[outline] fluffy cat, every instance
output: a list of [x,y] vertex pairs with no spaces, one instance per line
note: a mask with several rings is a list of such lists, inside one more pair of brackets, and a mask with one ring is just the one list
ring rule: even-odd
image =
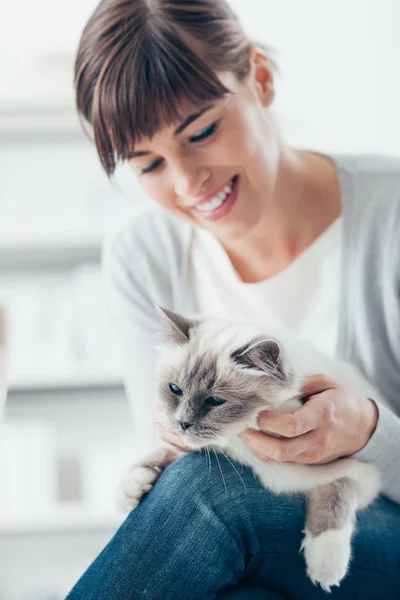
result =
[[[157,368],[157,378],[159,402],[172,428],[181,435],[185,444],[194,450],[208,447],[221,448],[228,457],[250,467],[265,487],[277,493],[304,492],[307,498],[307,510],[304,539],[302,543],[309,577],[327,591],[341,581],[348,569],[356,511],[372,502],[379,491],[379,477],[375,467],[350,458],[343,458],[324,465],[310,465],[261,461],[242,441],[238,434],[247,428],[259,429],[256,416],[262,411],[285,413],[294,411],[302,405],[301,390],[304,379],[317,373],[327,375],[350,386],[357,392],[382,403],[382,398],[354,367],[337,359],[327,357],[286,330],[266,331],[256,323],[240,323],[210,318],[187,318],[162,308],[166,318],[167,345],[162,349]],[[165,444],[151,454],[132,466],[121,487],[120,504],[127,510],[135,509],[144,493],[149,491],[162,470],[183,453]]]

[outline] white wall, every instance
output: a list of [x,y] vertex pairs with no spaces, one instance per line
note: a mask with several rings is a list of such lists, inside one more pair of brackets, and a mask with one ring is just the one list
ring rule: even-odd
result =
[[282,72],[279,84],[277,107],[283,121],[287,139],[296,145],[335,151],[400,153],[400,39],[398,33],[400,21],[400,3],[396,0],[330,0],[321,2],[317,0],[261,0],[231,0],[251,37],[265,42],[278,50],[277,59]]
[[[282,75],[277,105],[284,121],[288,136],[295,144],[345,151],[374,151],[400,154],[400,117],[397,108],[400,104],[400,43],[399,39],[400,7],[398,0],[230,0],[251,36],[276,48]],[[76,0],[68,2],[41,0],[12,3],[3,0],[2,13],[8,17],[0,21],[0,98],[30,98],[31,102],[42,95],[48,100],[72,97],[72,63],[78,37],[88,16],[96,4],[93,0]]]

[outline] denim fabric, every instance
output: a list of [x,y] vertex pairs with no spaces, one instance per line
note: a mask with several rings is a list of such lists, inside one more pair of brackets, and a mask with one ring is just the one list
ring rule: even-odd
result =
[[317,600],[326,598],[357,600],[400,600],[400,507],[382,497],[358,515],[357,529],[353,542],[353,556],[350,571],[339,588],[333,588],[330,595],[313,585],[306,576],[303,554],[299,552],[305,516],[304,498],[300,495],[275,495],[263,487],[250,469],[219,454],[208,457],[202,452],[193,452],[178,459],[163,472],[153,488],[125,521],[109,543],[68,595],[68,600],[210,600],[214,599],[235,600]]

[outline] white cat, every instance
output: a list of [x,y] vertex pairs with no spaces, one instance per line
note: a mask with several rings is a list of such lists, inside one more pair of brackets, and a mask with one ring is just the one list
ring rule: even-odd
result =
[[[180,435],[187,446],[195,450],[209,446],[220,447],[227,456],[251,468],[265,487],[277,493],[304,492],[308,498],[305,535],[303,545],[309,578],[327,591],[341,581],[348,570],[356,510],[370,504],[379,493],[379,476],[375,467],[347,457],[324,465],[310,465],[261,461],[242,441],[238,434],[248,428],[259,429],[256,416],[262,411],[283,413],[292,412],[302,405],[301,390],[304,380],[314,374],[324,374],[352,387],[358,393],[383,403],[381,396],[351,365],[324,355],[286,330],[266,331],[256,323],[240,323],[210,318],[187,318],[162,308],[167,318],[166,327],[169,342],[162,350],[157,369],[159,403],[162,407],[172,428]],[[136,507],[144,493],[148,492],[163,469],[181,454],[166,444],[132,466],[121,487],[121,503],[127,511]]]

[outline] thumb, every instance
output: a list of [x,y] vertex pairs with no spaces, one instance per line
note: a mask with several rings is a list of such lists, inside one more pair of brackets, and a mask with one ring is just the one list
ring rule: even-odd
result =
[[335,380],[323,374],[317,374],[307,378],[304,380],[300,391],[303,398],[308,398],[312,396],[316,395],[330,389],[336,388],[338,384]]

